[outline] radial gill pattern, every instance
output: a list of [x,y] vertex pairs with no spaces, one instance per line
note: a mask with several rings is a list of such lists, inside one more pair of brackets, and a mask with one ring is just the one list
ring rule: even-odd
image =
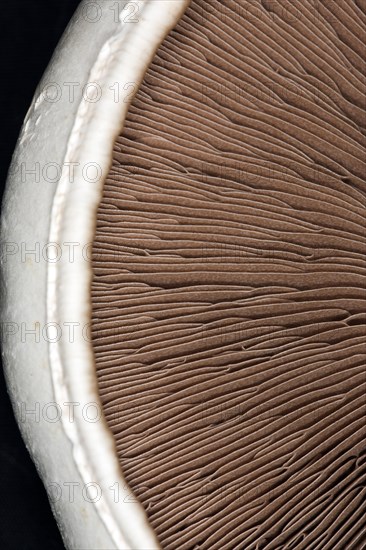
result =
[[284,0],[218,1],[194,0],[177,26],[160,47],[131,106],[124,129],[114,146],[113,161],[98,212],[93,256],[92,315],[97,377],[107,422],[114,435],[123,473],[144,508],[164,550],[279,550],[356,550],[366,546],[365,507],[366,276],[365,95],[365,53],[366,5],[364,0],[288,2]]

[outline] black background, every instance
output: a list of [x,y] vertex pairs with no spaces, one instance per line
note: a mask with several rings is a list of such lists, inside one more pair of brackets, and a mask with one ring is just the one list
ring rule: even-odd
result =
[[[0,35],[2,60],[0,89],[2,110],[1,129],[1,195],[5,184],[8,169],[20,129],[36,88],[59,40],[80,0],[14,0],[2,3],[0,11],[1,27]],[[51,512],[45,491],[22,440],[13,416],[12,408],[6,390],[1,367],[0,372],[0,407],[1,437],[0,460],[0,550],[63,550],[64,546]]]

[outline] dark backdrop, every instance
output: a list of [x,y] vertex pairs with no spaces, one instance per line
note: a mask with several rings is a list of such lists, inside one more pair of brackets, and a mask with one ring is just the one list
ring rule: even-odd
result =
[[[2,55],[0,88],[2,112],[1,123],[1,195],[5,183],[7,171],[20,129],[38,83],[62,34],[80,0],[14,0],[2,3],[0,13],[1,26],[0,39],[0,50]],[[63,550],[64,546],[48,504],[46,493],[25,447],[14,419],[1,368],[0,373],[0,411],[1,433],[0,464],[0,550]]]

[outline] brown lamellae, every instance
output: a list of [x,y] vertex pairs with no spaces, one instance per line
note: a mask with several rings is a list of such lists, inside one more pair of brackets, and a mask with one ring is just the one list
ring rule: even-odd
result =
[[124,129],[114,146],[113,161],[99,209],[93,255],[94,280],[92,284],[93,334],[99,388],[107,421],[114,435],[125,478],[142,503],[164,549],[360,549],[366,542],[365,513],[365,204],[365,65],[363,38],[366,27],[365,3],[361,0],[288,2],[282,1],[195,1],[161,46],[130,109]]

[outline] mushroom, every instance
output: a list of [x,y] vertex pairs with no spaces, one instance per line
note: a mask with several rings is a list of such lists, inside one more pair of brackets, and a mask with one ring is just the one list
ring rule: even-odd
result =
[[[54,186],[17,184],[16,176],[10,177],[2,231],[7,241],[38,240],[73,252],[52,261],[20,265],[12,251],[3,267],[8,291],[2,322],[35,320],[55,329],[74,326],[73,336],[47,337],[38,345],[20,346],[19,335],[10,331],[5,348],[8,380],[14,403],[23,397],[28,407],[44,393],[43,408],[52,399],[61,410],[59,424],[19,422],[47,486],[73,481],[95,491],[96,497],[79,496],[74,507],[62,497],[53,504],[67,547],[238,550],[362,548],[366,541],[365,514],[365,205],[365,61],[363,40],[366,12],[362,1],[292,3],[285,1],[152,1],[127,3],[112,26],[110,19],[112,3],[106,2],[90,54],[76,46],[85,44],[91,29],[76,16],[65,58],[52,65],[45,81],[63,78],[69,54],[79,79],[89,86],[75,106],[42,107],[40,129],[30,131],[38,106],[35,100],[14,163],[37,156],[63,163],[60,177]],[[69,116],[61,143],[48,141],[50,125],[66,112]],[[37,150],[32,135],[43,141],[45,150]],[[17,277],[9,279],[14,265]]]

